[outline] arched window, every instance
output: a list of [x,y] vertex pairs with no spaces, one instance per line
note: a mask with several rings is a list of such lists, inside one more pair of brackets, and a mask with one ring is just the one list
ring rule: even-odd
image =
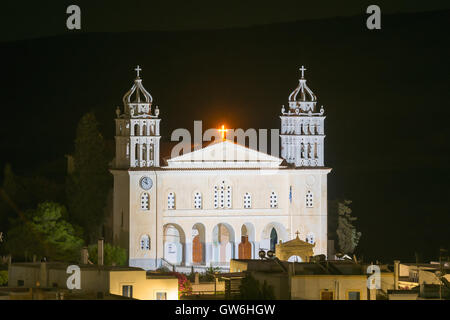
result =
[[277,194],[273,191],[272,190],[270,197],[270,208],[277,208],[278,206],[278,201]]
[[223,182],[218,186],[214,186],[214,208],[232,208],[232,187],[228,185],[226,185],[225,181],[221,181]]
[[197,209],[201,209],[202,207],[202,196],[200,192],[196,192],[194,195],[194,208]]
[[313,195],[311,191],[309,189],[306,194],[306,207],[308,208],[312,208],[313,206]]
[[247,209],[251,208],[252,205],[251,200],[251,194],[247,192],[244,195],[244,208],[248,208]]
[[175,209],[175,193],[173,192],[169,192],[168,195],[168,209],[173,210],[171,209]]
[[145,192],[141,195],[141,210],[149,210],[149,194]]
[[216,210],[219,206],[219,196],[218,187],[216,186],[214,186],[214,207]]
[[150,144],[150,160],[154,160],[154,148],[153,144]]
[[141,238],[140,242],[140,246],[141,250],[150,250],[150,237],[147,235],[143,235]]
[[139,128],[139,124],[136,123],[134,126],[134,134],[135,136],[139,136],[140,135]]
[[142,127],[142,135],[145,136],[147,135],[147,127],[145,123],[144,123]]
[[232,208],[232,188],[231,186],[227,186],[227,208]]
[[311,243],[309,244],[314,244],[315,242],[315,238],[314,233],[310,232],[310,234],[309,232],[306,238],[306,242]]
[[155,133],[155,124],[152,122],[150,126],[150,135],[154,135]]
[[220,202],[220,208],[224,208],[225,196],[225,187],[226,186],[222,185],[220,187],[220,199],[219,204]]
[[138,156],[140,156],[139,153],[139,145],[137,142],[135,145],[135,159],[137,164],[140,157]]
[[147,160],[147,144],[145,143],[143,143],[142,148],[142,160]]

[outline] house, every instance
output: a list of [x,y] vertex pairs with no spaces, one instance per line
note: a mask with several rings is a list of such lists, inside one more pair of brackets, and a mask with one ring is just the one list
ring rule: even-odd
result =
[[9,267],[9,279],[8,283],[9,295],[12,299],[16,296],[20,296],[25,299],[105,299],[123,297],[133,298],[143,300],[178,300],[178,279],[174,276],[150,274],[148,276],[145,270],[133,267],[109,266],[86,264],[78,265],[80,271],[79,276],[79,289],[68,290],[68,278],[72,276],[72,272],[68,272],[69,263],[53,262],[41,262],[39,263],[12,263]]
[[274,294],[277,299],[308,300],[372,300],[386,296],[388,290],[393,289],[394,283],[394,276],[393,272],[383,265],[379,266],[380,270],[380,289],[368,290],[368,279],[371,275],[367,273],[368,265],[360,264],[353,261],[327,261],[305,262],[292,262],[282,261],[276,259],[249,260],[239,259],[231,259],[230,268],[230,272],[244,272],[251,275],[261,283],[265,282],[274,289]]

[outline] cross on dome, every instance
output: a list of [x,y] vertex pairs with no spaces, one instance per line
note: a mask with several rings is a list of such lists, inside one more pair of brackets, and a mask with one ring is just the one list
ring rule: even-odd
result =
[[297,237],[298,238],[299,238],[299,234],[300,234],[298,230],[295,232],[295,233]]
[[[306,79],[304,78],[304,74],[307,69],[302,65],[299,69],[301,72],[301,77],[299,80],[299,84],[297,88],[290,94],[289,99],[290,104],[290,108],[294,108],[297,107],[297,102],[316,102],[317,100],[316,96],[314,94],[306,84]],[[306,109],[303,110],[306,111]]]
[[303,80],[304,76],[304,71],[308,70],[302,65],[302,67],[298,69],[301,71],[302,74],[301,77]]
[[138,79],[140,75],[139,74],[141,70],[142,72],[142,70],[138,64],[137,67],[134,69],[137,73],[137,77]]

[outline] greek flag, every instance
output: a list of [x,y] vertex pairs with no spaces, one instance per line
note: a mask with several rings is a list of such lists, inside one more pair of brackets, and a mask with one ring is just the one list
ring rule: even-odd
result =
[[289,200],[291,204],[292,202],[292,186],[290,186],[289,195]]

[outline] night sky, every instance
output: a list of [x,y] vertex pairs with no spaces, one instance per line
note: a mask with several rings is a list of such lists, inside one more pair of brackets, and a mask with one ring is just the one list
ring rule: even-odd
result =
[[345,8],[334,2],[318,7],[296,1],[255,5],[252,1],[232,7],[233,1],[221,6],[199,0],[194,10],[188,10],[187,5],[165,2],[151,6],[142,1],[104,7],[78,2],[82,8],[82,32],[65,31],[65,1],[56,5],[31,4],[22,8],[17,5],[2,11],[0,52],[2,56],[1,88],[2,98],[2,124],[0,128],[1,168],[8,161],[16,173],[32,174],[38,170],[56,176],[64,174],[64,154],[72,152],[76,125],[83,113],[93,110],[100,122],[102,132],[107,139],[113,139],[114,112],[124,93],[131,87],[137,63],[142,67],[143,83],[161,109],[163,140],[168,141],[171,131],[177,128],[192,129],[194,120],[203,120],[203,129],[225,124],[233,128],[280,128],[279,110],[297,84],[300,66],[305,64],[307,83],[326,110],[325,164],[334,169],[329,176],[329,199],[344,198],[353,200],[352,209],[358,218],[357,227],[363,234],[357,253],[367,259],[415,261],[414,253],[419,252],[423,260],[436,259],[439,246],[450,248],[450,217],[448,208],[450,169],[449,125],[450,113],[450,46],[449,38],[450,4],[440,1],[378,2],[382,9],[382,30],[370,31],[365,28],[365,2],[349,1]]

